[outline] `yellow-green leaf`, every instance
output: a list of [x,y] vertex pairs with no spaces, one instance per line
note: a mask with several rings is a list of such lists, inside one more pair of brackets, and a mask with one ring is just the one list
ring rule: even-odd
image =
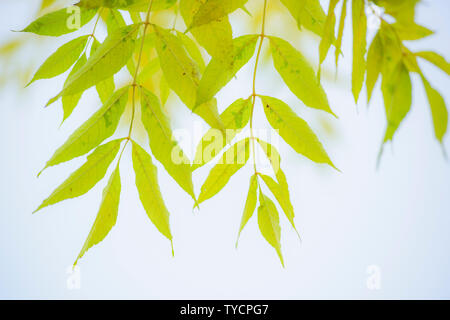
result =
[[382,88],[386,113],[387,123],[387,127],[384,139],[384,142],[391,141],[399,126],[410,110],[412,101],[412,87],[409,73],[403,62],[400,62],[390,75],[385,74],[383,75]]
[[88,36],[83,36],[70,41],[59,48],[45,61],[37,71],[30,82],[26,85],[28,86],[32,83],[37,80],[44,79],[49,79],[58,76],[66,71],[77,61],[84,49],[88,40]]
[[169,213],[166,207],[159,188],[157,177],[157,169],[155,165],[153,165],[150,155],[142,148],[133,141],[133,148],[132,152],[133,166],[135,172],[136,184],[139,194],[140,199],[148,216],[157,229],[167,238],[172,241],[172,235],[170,230]]
[[250,180],[250,184],[247,196],[243,213],[236,243],[236,247],[237,247],[241,232],[242,232],[247,223],[253,215],[254,212],[256,208],[257,202],[257,195],[258,179],[257,175],[253,175]]
[[280,166],[281,158],[278,152],[275,147],[257,138],[259,144],[265,153],[267,157],[271,163],[276,179],[277,177],[278,184],[271,178],[263,175],[263,179],[272,192],[275,197],[280,204],[285,214],[299,237],[300,236],[295,226],[294,219],[295,215],[293,207],[291,202],[290,197],[289,189],[286,177]]
[[311,31],[320,36],[322,36],[324,31],[324,27],[326,19],[326,15],[321,5],[319,0],[305,0],[301,1],[297,0],[280,0],[286,7],[297,22],[298,28],[301,29],[303,27]]
[[229,0],[225,1],[221,0],[205,0],[193,17],[191,24],[189,25],[189,29],[190,29],[204,25],[220,19],[224,17],[243,6],[249,1],[247,0]]
[[413,22],[408,23],[406,22],[397,22],[393,24],[392,25],[392,26],[401,40],[418,40],[424,38],[433,34],[434,32],[427,28],[423,26],[417,24]]
[[[203,26],[196,27],[190,31],[200,45],[213,57],[227,61],[233,52],[233,41],[232,28],[227,16]],[[201,0],[180,0],[180,12],[186,25],[189,26],[192,22],[195,15],[204,2]]]
[[280,100],[271,97],[261,96],[266,116],[270,124],[289,145],[297,152],[305,156],[314,162],[327,164],[334,168],[336,168],[327,154],[318,138],[306,122],[295,114],[289,106]]
[[370,102],[372,95],[374,87],[380,75],[382,70],[383,58],[383,44],[380,37],[380,33],[377,33],[372,42],[369,48],[367,58],[367,80],[366,78],[367,96],[368,102]]
[[77,10],[72,10],[68,7],[60,10],[49,13],[39,18],[26,27],[22,32],[29,32],[40,35],[53,36],[60,36],[64,34],[70,33],[78,30],[77,25],[79,21],[79,27],[81,27],[88,23],[96,14],[98,10],[92,10],[81,8],[79,17]]
[[446,61],[446,59],[438,53],[429,51],[421,51],[423,52],[419,52],[415,53],[416,56],[426,60],[431,63],[433,64],[449,75],[450,75],[450,63]]
[[210,172],[206,180],[201,189],[201,192],[198,201],[199,204],[211,198],[223,189],[233,175],[246,164],[249,158],[249,138],[238,142],[226,151],[219,162]]
[[328,11],[328,15],[325,22],[323,36],[320,43],[319,50],[319,59],[321,65],[326,57],[335,37],[334,33],[335,31],[336,17],[334,12],[339,0],[330,0]]
[[116,92],[105,104],[104,106],[95,113],[80,127],[76,130],[60,148],[58,148],[46,165],[44,169],[73,159],[87,153],[104,141],[106,139],[113,135],[118,125],[120,118],[123,113],[128,97],[128,91],[129,87],[124,87]]
[[103,191],[103,197],[97,216],[86,240],[74,264],[75,266],[77,263],[89,249],[103,241],[116,223],[118,213],[121,188],[121,184],[119,167],[118,165],[113,172],[106,186]]
[[202,139],[197,147],[193,167],[194,170],[204,165],[216,157],[223,148],[235,137],[239,130],[244,128],[249,123],[251,108],[251,99],[243,100],[245,99],[238,99],[223,112],[220,117],[225,128],[225,138],[221,130],[213,128],[209,129]]
[[365,14],[365,4],[364,0],[352,0],[353,42],[353,56],[352,79],[352,90],[355,101],[357,104],[364,81],[364,78],[366,70],[366,59],[365,61],[366,50],[367,18]]
[[177,36],[182,42],[186,50],[190,56],[197,64],[201,73],[203,73],[204,70],[206,66],[201,52],[195,41],[186,35],[178,31],[177,32]]
[[339,57],[340,57],[342,44],[343,37],[345,25],[345,21],[347,14],[347,0],[344,0],[343,3],[341,11],[340,20],[338,30],[338,34],[336,42],[335,60],[336,68],[338,67]]
[[44,200],[40,206],[34,211],[34,213],[45,207],[49,206],[67,199],[75,198],[85,194],[97,184],[106,174],[107,170],[119,151],[121,140],[114,140],[99,147],[91,154],[87,158],[86,163],[73,173],[56,189],[52,193],[48,198]]
[[254,54],[258,37],[257,35],[248,35],[237,38],[233,40],[234,50],[231,61],[225,62],[221,59],[217,59],[213,58],[207,67],[201,79],[198,90],[196,105],[199,105],[212,99],[236,74],[251,58]]
[[135,38],[139,25],[132,25],[118,29],[107,37],[97,50],[89,58],[86,64],[77,72],[68,79],[62,91],[56,97],[51,99],[47,105],[51,104],[61,96],[70,95],[81,92],[95,85],[112,76],[119,71],[128,61],[134,51],[135,43]]
[[182,188],[195,200],[195,196],[193,188],[191,166],[190,161],[179,146],[177,141],[173,139],[173,136],[169,121],[157,97],[152,93],[144,88],[141,88],[141,108],[142,122],[148,134],[150,147],[155,158],[162,163],[167,171]]
[[281,230],[279,222],[279,215],[277,210],[272,200],[266,196],[260,191],[260,205],[258,209],[258,223],[261,233],[266,240],[276,251],[280,259],[281,263],[284,268],[284,263],[281,250]]
[[[73,95],[65,96],[62,97],[63,114],[63,118],[62,122],[64,122],[72,113],[75,108],[78,104],[80,99],[81,99],[83,93],[81,92]],[[75,64],[70,73],[68,77],[69,78],[81,68],[87,61],[86,55],[84,53],[80,58]]]
[[298,51],[288,42],[282,39],[274,37],[270,37],[270,42],[272,50],[272,54],[274,65],[286,84],[295,95],[306,105],[310,107],[326,111],[334,115],[334,114],[330,108],[326,94],[315,74],[314,70],[302,54]]
[[[81,0],[77,5],[84,8],[97,8],[102,7],[119,9],[131,11],[147,11],[149,6],[149,0]],[[153,0],[152,5],[152,11],[168,9],[176,3],[176,0]]]
[[[106,103],[107,101],[111,96],[114,92],[115,89],[114,76],[112,76],[101,82],[96,85],[96,90],[102,103]],[[91,55],[93,55],[97,49],[98,49],[101,44],[95,38],[91,48]]]
[[433,121],[435,136],[441,144],[447,131],[448,123],[448,111],[444,99],[437,90],[432,87],[424,76],[422,74],[422,80],[425,88],[429,103]]

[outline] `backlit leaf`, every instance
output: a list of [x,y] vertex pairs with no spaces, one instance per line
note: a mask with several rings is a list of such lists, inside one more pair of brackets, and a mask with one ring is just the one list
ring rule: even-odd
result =
[[152,162],[150,155],[142,148],[133,141],[133,148],[132,152],[133,166],[135,173],[136,184],[139,194],[140,199],[147,214],[151,221],[162,234],[172,242],[172,235],[170,230],[169,213],[166,207],[160,191],[157,176],[157,168]]
[[448,123],[448,111],[444,99],[438,91],[431,86],[424,76],[422,76],[422,80],[425,88],[429,103],[433,121],[435,136],[441,144],[447,131]]
[[194,40],[182,33],[177,31],[177,36],[182,42],[186,50],[192,59],[196,62],[198,67],[199,67],[200,72],[203,72],[206,66],[201,52]]
[[110,34],[95,52],[89,58],[86,64],[77,72],[68,79],[62,91],[54,98],[49,101],[48,105],[57,100],[59,96],[70,95],[81,92],[95,85],[112,76],[120,70],[128,61],[134,51],[135,43],[135,38],[139,25],[131,25],[123,28],[117,29],[114,33]]
[[80,127],[75,131],[61,147],[57,149],[51,158],[46,164],[44,169],[73,159],[87,153],[114,134],[118,125],[120,118],[123,113],[128,97],[128,87],[124,87],[116,92],[105,104],[104,106],[95,113]]
[[258,179],[257,175],[253,175],[250,180],[250,184],[246,200],[242,218],[236,243],[236,247],[237,247],[240,235],[247,223],[253,215],[254,212],[256,208],[257,202],[257,195]]
[[157,97],[149,91],[142,87],[141,92],[141,110],[142,122],[148,134],[150,147],[155,158],[162,163],[167,171],[182,188],[195,200],[195,196],[192,181],[192,174],[190,161],[179,146],[177,141],[173,139],[172,132],[170,125],[169,120],[165,114]]
[[305,0],[301,1],[297,0],[280,0],[286,7],[297,22],[298,28],[301,29],[303,27],[311,31],[320,36],[322,36],[324,31],[324,27],[326,19],[326,15],[321,5],[319,0]]
[[[114,76],[112,76],[97,84],[96,87],[97,92],[102,103],[106,103],[106,102],[114,92],[115,89]],[[94,54],[101,44],[95,39],[92,45],[91,50],[91,55]]]
[[[39,35],[54,36],[60,36],[64,34],[70,33],[78,30],[77,25],[78,14],[76,10],[72,10],[71,7],[60,9],[60,10],[49,13],[39,18],[26,27],[22,32],[31,32]],[[89,10],[81,7],[79,21],[81,27],[88,23],[96,14],[98,10]]]
[[383,44],[379,34],[377,33],[372,42],[369,48],[367,58],[367,80],[366,78],[367,95],[368,103],[371,99],[373,90],[376,83],[380,75],[382,70],[383,58]]
[[425,27],[422,26],[415,23],[409,23],[397,22],[391,25],[396,31],[397,35],[399,36],[401,40],[418,40],[424,38],[433,34],[434,32]]
[[297,116],[287,104],[275,98],[265,96],[261,96],[266,116],[270,124],[279,134],[294,150],[315,162],[327,164],[334,168],[336,168],[331,161],[318,138],[305,121]]
[[222,60],[213,58],[207,67],[200,82],[198,90],[196,105],[199,105],[212,99],[236,74],[251,58],[254,54],[258,37],[257,35],[247,35],[234,39],[233,43],[234,45],[234,52],[231,61],[226,63]]
[[281,230],[279,222],[279,215],[277,210],[273,202],[266,196],[260,192],[260,205],[258,209],[258,223],[261,233],[266,240],[276,251],[280,259],[281,263],[284,268],[284,263],[281,250]]
[[428,61],[436,66],[449,75],[450,75],[450,63],[446,61],[446,59],[442,56],[435,52],[427,51],[421,51],[423,52],[418,52],[414,54],[419,57]]
[[243,100],[245,99],[238,99],[223,112],[220,117],[226,130],[225,138],[222,131],[212,128],[205,134],[197,147],[193,166],[193,170],[197,169],[215,158],[224,147],[233,139],[240,129],[242,129],[249,123],[251,108],[251,99]]
[[345,25],[345,21],[347,14],[347,0],[344,0],[343,3],[341,11],[340,20],[338,30],[338,34],[336,42],[335,61],[336,67],[338,66],[339,58],[341,51],[343,37]]
[[310,107],[326,111],[334,115],[334,114],[330,108],[326,94],[315,74],[314,70],[300,52],[296,50],[293,46],[286,41],[282,39],[274,37],[270,37],[270,42],[272,50],[272,54],[274,65],[276,69],[292,92],[306,105]]
[[[81,99],[83,93],[81,92],[73,95],[63,96],[62,98],[63,114],[63,118],[62,122],[64,122],[72,113],[75,108],[78,104],[80,99]],[[68,77],[69,78],[81,68],[87,61],[86,55],[84,54],[83,54],[76,63],[72,69]]]
[[34,212],[35,213],[43,208],[65,200],[78,197],[86,193],[96,185],[106,174],[107,170],[119,151],[121,140],[114,140],[99,147],[91,154],[87,158],[86,163],[73,173],[46,199],[43,202]]
[[59,48],[45,61],[37,71],[27,86],[37,80],[42,79],[49,79],[58,76],[66,71],[77,61],[84,49],[88,40],[88,36],[83,36],[70,41]]
[[328,15],[325,22],[323,36],[320,43],[319,50],[319,57],[320,65],[324,61],[326,57],[331,46],[335,36],[334,34],[335,30],[336,18],[334,11],[339,0],[330,0],[328,11]]
[[86,252],[95,245],[100,243],[109,233],[116,223],[118,213],[121,189],[121,185],[119,168],[118,165],[113,172],[106,186],[103,191],[103,197],[97,216],[86,240],[74,264],[75,266],[80,258],[81,259]]
[[211,198],[223,189],[233,175],[246,164],[249,158],[249,138],[238,142],[226,151],[219,162],[210,172],[206,180],[201,188],[201,192],[198,199],[199,204]]
[[364,0],[352,0],[353,42],[353,56],[352,79],[352,90],[355,101],[357,103],[364,82],[364,78],[366,70],[366,62],[365,58],[366,52],[366,48],[367,18],[365,14],[365,5]]
[[220,19],[224,17],[243,6],[249,1],[247,0],[229,0],[225,1],[221,0],[205,0],[193,17],[191,24],[189,25],[189,29],[201,26]]

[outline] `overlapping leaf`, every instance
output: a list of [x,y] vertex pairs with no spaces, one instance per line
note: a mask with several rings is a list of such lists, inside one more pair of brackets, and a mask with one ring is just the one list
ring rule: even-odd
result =
[[257,205],[257,197],[258,179],[257,175],[253,175],[250,180],[250,184],[247,196],[243,213],[236,243],[236,247],[237,247],[239,238],[241,233],[250,219],[252,217]]
[[366,69],[366,62],[365,58],[366,52],[367,22],[367,18],[365,14],[365,4],[364,0],[353,0],[352,4],[353,48],[352,84],[352,90],[355,102],[358,102],[359,97],[364,81]]

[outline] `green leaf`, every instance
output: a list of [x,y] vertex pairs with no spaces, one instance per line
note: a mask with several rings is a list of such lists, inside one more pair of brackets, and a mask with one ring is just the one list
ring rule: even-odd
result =
[[201,188],[201,192],[198,201],[199,204],[211,198],[223,189],[233,175],[246,164],[249,158],[249,138],[238,142],[226,151],[219,162],[210,172],[205,182]]
[[364,81],[364,78],[366,70],[366,62],[365,58],[366,50],[367,18],[365,14],[365,5],[364,0],[353,0],[352,3],[353,39],[353,56],[352,79],[352,90],[355,101],[357,104]]
[[[214,21],[206,25],[197,27],[191,30],[190,31],[200,45],[213,57],[227,61],[229,60],[233,52],[233,41],[232,28],[227,16],[215,21]],[[188,26],[192,24],[193,18],[203,4],[205,2],[201,0],[180,0],[180,12],[186,25]]]
[[193,167],[193,171],[204,165],[216,157],[223,148],[235,137],[237,133],[247,125],[250,119],[251,107],[251,100],[250,98],[246,100],[240,98],[232,104],[222,113],[220,117],[226,130],[225,138],[221,130],[213,128],[209,129],[200,142],[197,147]]
[[331,161],[318,138],[305,121],[296,115],[287,104],[275,98],[265,96],[261,96],[266,116],[270,124],[289,145],[297,152],[305,156],[316,163],[325,163],[336,169],[337,169]]
[[274,37],[270,37],[270,41],[274,65],[276,69],[292,92],[306,105],[310,107],[326,111],[334,115],[334,114],[330,108],[327,97],[313,69],[300,52],[296,50],[293,46],[286,41],[282,39]]
[[415,13],[415,9],[416,5],[420,0],[399,0],[395,1],[389,0],[372,0],[378,6],[382,6],[385,10],[385,14],[388,14],[394,17],[397,21],[408,22],[414,22]]
[[[115,89],[114,76],[112,76],[107,79],[97,84],[96,87],[97,92],[102,103],[106,103],[107,101],[111,96],[114,92]],[[99,48],[101,44],[95,39],[92,45],[91,50],[91,55],[93,55],[98,48]]]
[[44,79],[49,79],[57,76],[63,73],[69,69],[78,59],[83,51],[86,45],[89,36],[83,36],[70,41],[59,48],[44,62],[35,74],[32,79],[27,85],[28,86],[32,83],[37,80]]
[[379,33],[377,33],[372,42],[369,48],[367,58],[367,80],[366,78],[367,96],[368,102],[370,102],[372,95],[374,87],[380,75],[382,70],[383,60],[384,56],[383,55],[383,44]]
[[271,163],[274,172],[277,179],[278,183],[271,178],[267,176],[262,176],[264,181],[271,191],[276,198],[285,213],[286,216],[299,237],[300,239],[300,236],[295,226],[294,219],[295,215],[293,207],[290,199],[290,195],[287,181],[286,177],[284,173],[280,167],[281,157],[276,148],[264,141],[257,139],[259,144],[265,153]]
[[284,263],[281,250],[281,230],[279,222],[279,215],[277,210],[273,202],[266,196],[260,191],[260,205],[258,209],[258,223],[261,233],[266,240],[276,251],[280,259],[282,265],[284,268]]
[[56,189],[52,193],[33,213],[38,211],[45,207],[55,204],[64,200],[78,197],[85,194],[97,184],[106,174],[107,170],[119,151],[121,140],[114,140],[99,147],[91,154],[87,158],[86,163],[73,173]]
[[[63,114],[63,118],[62,122],[64,122],[72,113],[75,108],[78,104],[81,98],[83,93],[81,92],[73,95],[63,96],[62,98]],[[68,77],[69,78],[81,68],[87,61],[86,55],[84,53],[79,60],[76,63],[72,69]]]
[[144,88],[141,88],[141,110],[142,122],[148,134],[150,147],[155,158],[162,163],[167,171],[182,188],[195,200],[195,196],[193,187],[190,161],[179,146],[177,141],[173,139],[173,135],[170,126],[169,120],[165,114],[157,97],[152,93]]
[[177,36],[182,42],[185,48],[189,55],[197,64],[201,73],[203,73],[204,70],[206,66],[201,52],[195,41],[186,35],[178,31],[177,32]]
[[128,98],[128,91],[129,87],[124,87],[116,92],[107,102],[104,106],[95,113],[80,127],[76,130],[60,148],[58,148],[51,158],[46,164],[45,168],[41,172],[47,168],[73,159],[87,153],[97,146],[105,140],[113,135],[117,128],[120,119],[124,111]]
[[387,123],[387,127],[384,139],[384,142],[392,140],[395,133],[402,122],[410,110],[412,101],[412,89],[411,80],[407,69],[403,62],[400,62],[396,67],[391,74],[387,75],[388,74],[383,75],[382,88],[386,113]]
[[323,36],[320,43],[319,50],[319,56],[320,64],[322,64],[326,57],[335,37],[334,33],[335,31],[336,17],[334,12],[339,0],[330,0],[328,11],[328,15],[325,22]]
[[322,36],[324,31],[324,27],[326,19],[326,15],[321,5],[319,0],[305,0],[301,1],[295,0],[281,0],[281,1],[291,14],[297,22],[299,29],[305,28],[311,31],[320,36]]
[[108,35],[118,29],[122,28],[126,26],[126,23],[122,15],[118,10],[110,9],[109,9],[105,18],[105,21],[107,28]]
[[246,4],[249,0],[230,0],[226,1],[220,0],[205,0],[193,17],[192,21],[188,28],[190,29],[204,25],[220,19],[224,17],[238,9]]
[[136,184],[139,194],[140,199],[147,214],[151,221],[162,234],[172,242],[172,235],[170,230],[169,213],[166,207],[160,191],[157,176],[157,169],[155,165],[153,165],[152,160],[149,154],[135,142],[131,142],[133,143],[132,157],[136,180]]
[[51,99],[47,105],[51,104],[61,96],[70,95],[81,92],[95,85],[112,76],[119,71],[128,61],[131,57],[135,46],[135,36],[140,25],[131,25],[119,29],[109,35],[96,51],[89,58],[86,64],[77,72],[68,79],[62,91],[55,97]]
[[255,51],[258,35],[248,35],[237,38],[233,40],[234,52],[231,61],[226,63],[221,59],[217,59],[213,58],[207,67],[200,82],[197,95],[197,100],[196,105],[199,105],[212,99],[236,74],[251,58]]
[[335,60],[336,68],[338,67],[339,57],[341,53],[341,50],[343,37],[345,25],[345,21],[347,13],[347,0],[344,0],[343,3],[341,11],[339,27],[338,28],[338,34],[336,42]]
[[121,188],[121,184],[119,167],[118,165],[113,172],[106,187],[104,188],[102,201],[95,221],[83,246],[74,264],[77,265],[77,263],[90,248],[104,240],[116,223],[118,213]]
[[442,56],[437,53],[429,51],[421,51],[423,52],[419,52],[415,53],[416,56],[426,60],[433,64],[449,75],[450,75],[450,63],[446,61],[446,59]]
[[418,40],[434,34],[434,32],[427,28],[417,24],[413,22],[409,23],[403,22],[397,22],[391,25],[396,31],[397,35],[399,36],[401,40]]
[[247,223],[253,215],[254,212],[256,208],[257,202],[257,197],[258,179],[257,175],[253,175],[250,180],[250,184],[249,189],[246,200],[243,214],[240,226],[236,243],[236,247],[238,246],[238,242],[240,237],[240,235]]
[[[23,28],[22,32],[28,32],[40,35],[51,36],[59,36],[79,30],[76,28],[77,12],[70,10],[71,6],[60,10],[49,13],[41,17],[34,21],[24,29]],[[79,20],[80,24],[79,26],[81,27],[88,23],[96,14],[98,10],[90,10],[82,8],[80,12]]]
[[422,79],[426,92],[428,99],[433,120],[435,136],[442,145],[445,134],[447,133],[448,122],[448,111],[444,99],[437,90],[432,87],[424,76],[422,74]]

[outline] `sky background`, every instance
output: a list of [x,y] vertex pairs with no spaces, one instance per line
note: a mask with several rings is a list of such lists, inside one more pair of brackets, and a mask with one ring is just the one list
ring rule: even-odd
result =
[[[138,199],[129,151],[121,162],[122,193],[117,224],[104,242],[90,250],[79,263],[79,288],[71,290],[67,283],[72,277],[68,272],[80,250],[95,218],[106,178],[85,196],[51,206],[35,215],[30,214],[51,191],[84,162],[83,158],[49,169],[37,180],[36,175],[53,152],[99,105],[95,91],[84,96],[80,106],[63,126],[59,128],[62,115],[60,102],[45,110],[43,106],[60,88],[65,76],[38,82],[23,90],[24,81],[11,78],[0,87],[0,298],[67,299],[94,298],[207,299],[289,299],[343,298],[372,299],[450,298],[450,165],[443,157],[441,147],[434,138],[431,117],[423,88],[417,76],[413,76],[413,108],[397,134],[393,144],[386,147],[379,170],[376,170],[376,159],[385,126],[384,110],[378,83],[372,104],[367,108],[364,93],[359,106],[355,107],[350,88],[351,52],[351,25],[348,19],[344,42],[345,57],[341,60],[339,81],[324,81],[324,86],[333,109],[340,120],[307,108],[286,88],[270,63],[265,64],[258,75],[257,92],[275,96],[288,102],[297,113],[311,124],[341,173],[309,161],[281,142],[282,168],[287,175],[296,216],[295,221],[302,235],[301,244],[285,218],[281,217],[282,245],[286,268],[282,268],[275,252],[260,235],[255,214],[242,234],[238,250],[234,246],[247,192],[252,165],[243,168],[218,195],[203,204],[200,211],[192,211],[192,202],[159,166],[160,187],[171,215],[172,232],[174,236],[175,257],[171,256],[170,244],[149,221]],[[409,47],[413,50],[435,50],[450,59],[449,1],[428,0],[418,7],[417,22],[436,30],[436,34]],[[0,6],[0,44],[18,35],[9,31],[21,29],[34,18],[39,1],[3,0]],[[218,96],[221,111],[238,98],[251,94],[251,73],[254,63],[254,58]],[[15,61],[17,65],[42,61],[61,44],[62,39],[36,43]],[[450,105],[449,79],[443,72],[424,62],[423,71]],[[177,108],[173,129],[193,130],[193,116],[183,108]],[[288,16],[268,16],[267,28],[268,34],[281,35],[280,21]],[[375,266],[380,286],[374,291],[367,284],[369,266]],[[204,167],[193,175],[197,193],[210,169]],[[265,128],[268,124],[257,110],[254,128]],[[317,43],[306,43],[306,50],[316,62]],[[334,74],[331,52],[326,64]],[[119,138],[127,133],[123,125],[116,133]],[[250,2],[249,9],[259,5],[257,0]],[[444,147],[450,151],[450,142],[447,136]],[[184,140],[183,145],[189,154],[190,144]],[[232,18],[239,22],[243,16],[239,13]],[[168,104],[177,104],[173,96]],[[137,138],[147,148],[145,139]],[[235,36],[242,31],[238,26]]]

